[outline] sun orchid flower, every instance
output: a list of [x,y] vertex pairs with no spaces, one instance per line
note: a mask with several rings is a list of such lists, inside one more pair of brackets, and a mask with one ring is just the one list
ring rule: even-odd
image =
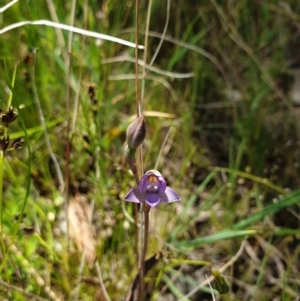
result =
[[156,170],[149,170],[144,174],[139,183],[139,186],[135,187],[128,192],[124,199],[128,201],[136,203],[140,203],[144,201],[151,207],[155,207],[161,203],[169,203],[181,200],[179,196],[175,191],[175,190],[167,186],[166,182],[161,173]]

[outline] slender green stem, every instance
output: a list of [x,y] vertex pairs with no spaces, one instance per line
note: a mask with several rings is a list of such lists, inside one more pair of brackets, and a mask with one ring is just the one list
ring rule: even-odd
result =
[[241,171],[228,168],[218,167],[213,167],[211,168],[215,171],[230,173],[247,179],[253,180],[252,181],[263,185],[285,196],[287,193],[284,189],[276,185],[271,182],[266,178],[262,178],[248,173],[247,172],[243,172]]
[[[149,64],[150,68],[152,66],[160,50],[162,45],[165,38],[168,27],[170,16],[170,12],[171,0],[167,0],[166,18],[166,19],[162,35],[161,34],[161,38],[154,54]],[[150,69],[148,69],[146,74],[144,75],[146,76]],[[147,36],[149,33],[149,29],[147,32]],[[145,46],[145,51],[146,49],[146,44]]]
[[143,108],[145,90],[145,86],[146,70],[147,51],[148,49],[148,37],[150,21],[151,12],[152,0],[149,0],[147,12],[146,27],[145,31],[144,44],[145,49],[144,47],[143,61],[142,76],[141,95],[141,104]]
[[139,94],[139,76],[138,57],[138,16],[139,0],[136,0],[135,19],[135,45],[136,43],[135,52],[135,72],[136,76],[135,81],[136,102],[136,111],[137,117],[139,117],[141,113],[140,111]]
[[[57,159],[53,151],[48,133],[47,128],[47,127],[43,113],[42,107],[38,93],[37,86],[36,87],[35,66],[35,61],[34,59],[34,64],[31,69],[30,73],[31,77],[31,83],[34,101],[35,101],[37,108],[38,115],[40,120],[40,123],[43,129],[45,142],[49,155],[54,165],[55,170],[57,179],[59,184],[59,190],[62,192],[64,188],[65,184],[64,185],[63,175]],[[38,54],[35,54],[35,58],[36,56]]]
[[110,301],[110,298],[107,292],[104,284],[102,275],[99,263],[98,262],[97,260],[95,264],[95,265],[99,281],[103,296],[104,296],[105,301]]
[[4,257],[5,251],[5,247],[3,235],[3,198],[3,170],[4,158],[4,154],[2,150],[0,152],[0,220],[1,239],[1,246],[3,255]]
[[[21,113],[19,115],[20,124],[24,134],[27,148],[28,155],[28,159],[25,165],[27,165],[27,172],[26,179],[27,177],[26,188],[26,192],[24,197],[24,201],[20,211],[19,217],[17,223],[14,228],[14,232],[12,237],[10,238],[11,243],[7,248],[8,252],[11,247],[15,239],[19,229],[20,224],[24,214],[28,199],[31,185],[31,173],[32,157],[31,146],[30,148],[29,138],[24,119]],[[0,274],[6,264],[7,260],[8,260],[8,256],[4,256],[4,260],[1,262],[0,269]],[[19,108],[20,106],[19,101],[18,103],[18,98],[15,98],[14,101],[16,107]],[[14,75],[12,83],[12,88],[14,85],[14,81],[15,75]],[[1,185],[0,189],[2,195],[2,190],[3,188]],[[15,66],[15,73],[16,75],[16,70],[17,66]],[[1,177],[1,181],[3,179],[2,175]]]
[[[71,120],[70,111],[71,85],[72,63],[72,50],[73,32],[69,32],[68,38],[67,49],[67,61],[66,63],[67,67],[66,86],[67,84],[66,95],[66,118],[67,122],[66,133],[65,158],[66,162],[65,163],[65,183],[64,190],[65,202],[64,206],[66,217],[67,239],[66,244],[67,242],[67,250],[70,246],[69,227],[68,209],[69,201],[68,202],[69,195],[69,184],[70,172],[69,167],[70,169],[71,145],[70,138]],[[74,25],[76,5],[78,1],[74,0],[72,2],[70,20],[70,26]]]
[[[16,76],[17,66],[17,65],[15,65],[14,71],[11,84],[12,86],[13,88],[14,86]],[[11,94],[10,92],[7,105],[8,109],[10,107],[12,102],[13,93],[11,90]]]
[[[4,232],[3,225],[3,173],[4,155],[4,151],[0,149],[0,221],[1,241],[2,251],[4,255],[5,253],[5,247],[3,235],[3,230]],[[16,76],[17,66],[16,64],[15,66],[11,82],[11,86],[13,89],[14,85]],[[11,105],[13,96],[13,91],[10,91],[10,92],[8,99],[7,106],[8,110]],[[8,138],[8,128],[6,125],[4,128],[4,138]]]

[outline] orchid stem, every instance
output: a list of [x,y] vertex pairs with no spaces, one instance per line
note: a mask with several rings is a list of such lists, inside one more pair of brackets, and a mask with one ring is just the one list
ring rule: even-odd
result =
[[[141,202],[140,209],[140,224],[139,247],[138,266],[139,282],[138,297],[138,301],[142,301],[144,294],[144,239],[143,235],[144,223],[144,214],[143,205]],[[135,81],[136,97],[136,112],[138,118],[141,114],[141,109],[139,97],[139,88],[138,86],[139,82],[138,73],[139,75],[138,64],[138,18],[139,0],[136,0],[135,5],[136,3],[135,12],[135,41],[136,45],[135,52],[135,71],[136,77]],[[133,172],[138,186],[139,180],[139,172],[142,173],[142,164],[138,164],[142,162],[141,149],[139,147],[138,151],[137,165],[134,164],[130,167],[135,167],[135,170]],[[136,219],[138,218],[136,215]]]
[[144,210],[144,243],[143,257],[143,261],[145,264],[145,260],[147,253],[148,244],[149,228],[149,219],[150,207],[146,204],[145,203]]
[[140,205],[140,223],[139,242],[140,242],[139,247],[139,262],[138,266],[139,278],[139,285],[138,300],[141,301],[143,300],[144,290],[144,244],[144,219],[145,215],[144,214],[144,208],[143,210],[144,205],[142,202]]

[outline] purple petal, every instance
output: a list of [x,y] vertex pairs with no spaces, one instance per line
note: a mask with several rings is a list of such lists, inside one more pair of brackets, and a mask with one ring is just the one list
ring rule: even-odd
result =
[[136,188],[131,189],[124,198],[124,200],[136,203],[139,203],[143,201],[144,199],[144,194],[140,191],[138,187],[134,187]]
[[139,183],[139,187],[140,191],[144,193],[145,192],[147,191],[148,175],[145,174],[141,179]]
[[149,192],[145,194],[145,199],[149,206],[153,207],[157,206],[160,202],[161,199],[159,194],[155,192]]
[[156,170],[150,170],[146,172],[145,175],[149,176],[150,175],[154,175],[158,177],[158,178],[163,176],[161,174],[161,173]]
[[169,203],[168,197],[167,196],[165,192],[159,192],[158,195],[159,193],[160,201],[164,203]]
[[162,177],[158,177],[159,183],[160,184],[158,190],[159,192],[163,193],[165,191],[167,184],[163,177],[161,176]]
[[159,195],[161,195],[161,201],[165,203],[169,203],[177,201],[181,200],[180,199],[179,195],[177,194],[175,190],[170,187],[166,187],[166,189],[164,193]]

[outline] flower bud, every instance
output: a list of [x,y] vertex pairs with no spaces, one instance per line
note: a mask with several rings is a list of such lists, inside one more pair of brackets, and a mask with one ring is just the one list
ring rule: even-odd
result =
[[130,162],[134,162],[135,159],[136,149],[129,148],[127,144],[125,147],[125,153],[127,160],[132,161]]
[[130,165],[130,169],[132,170],[133,174],[136,174],[137,172],[136,164],[135,163],[135,159],[136,149],[129,148],[127,144],[125,147],[125,151],[126,159],[129,165]]
[[144,116],[142,115],[133,121],[128,127],[126,133],[126,138],[127,144],[129,149],[136,149],[141,145],[145,138],[146,134],[146,125],[144,120]]
[[225,294],[229,292],[230,288],[230,284],[228,280],[220,273],[220,271],[214,268],[212,268],[211,271],[213,275],[215,283],[216,289],[221,294]]

